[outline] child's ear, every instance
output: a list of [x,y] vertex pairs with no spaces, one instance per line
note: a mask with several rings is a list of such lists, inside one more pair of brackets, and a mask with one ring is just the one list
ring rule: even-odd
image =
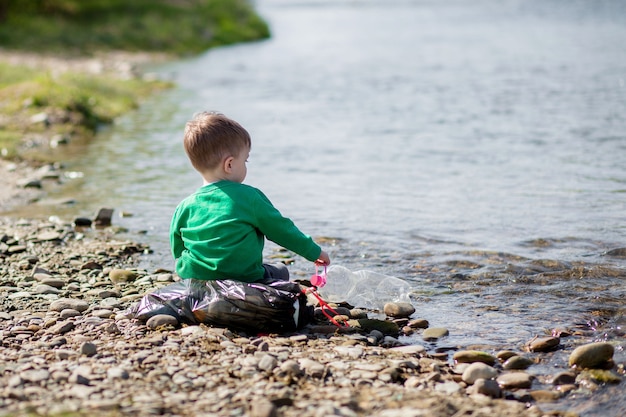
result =
[[230,174],[232,170],[232,166],[234,158],[234,157],[231,156],[224,159],[223,166],[225,172]]

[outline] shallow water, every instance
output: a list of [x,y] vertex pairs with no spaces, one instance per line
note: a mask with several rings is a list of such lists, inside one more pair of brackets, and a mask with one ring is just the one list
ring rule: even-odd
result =
[[[219,110],[241,122],[254,138],[247,183],[261,188],[285,214],[293,218],[303,230],[323,240],[335,263],[353,270],[371,270],[409,280],[418,314],[434,326],[450,328],[451,336],[429,347],[434,350],[477,345],[492,349],[521,349],[529,340],[558,328],[576,329],[587,341],[608,340],[616,343],[616,361],[623,363],[626,255],[614,249],[626,248],[626,4],[619,1],[510,0],[454,1],[331,1],[263,0],[257,5],[272,27],[272,40],[215,50],[197,57],[153,69],[163,77],[174,79],[179,87],[145,103],[140,110],[122,119],[69,163],[69,169],[83,174],[52,195],[51,200],[70,195],[78,201],[69,207],[39,205],[31,209],[67,215],[89,215],[104,205],[135,214],[115,222],[140,231],[156,252],[145,261],[147,266],[172,267],[167,247],[168,220],[177,202],[200,185],[199,177],[189,167],[180,144],[184,123],[198,110]],[[586,416],[622,415],[626,406],[623,384],[603,390],[603,406],[583,392],[560,402]],[[547,375],[566,364],[566,357],[558,351],[532,371]],[[291,268],[295,277],[305,277],[314,270],[299,258]],[[406,340],[424,344],[418,336]]]

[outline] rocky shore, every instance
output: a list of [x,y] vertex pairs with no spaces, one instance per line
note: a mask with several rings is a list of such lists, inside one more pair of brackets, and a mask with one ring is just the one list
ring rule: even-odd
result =
[[318,315],[318,320],[300,331],[287,334],[254,335],[203,325],[188,325],[169,320],[142,323],[129,316],[128,309],[147,293],[179,279],[170,271],[162,269],[148,271],[136,268],[141,257],[150,247],[120,238],[111,228],[95,228],[87,218],[71,222],[0,218],[0,415],[108,415],[248,416],[255,417],[290,416],[306,417],[331,416],[435,417],[452,416],[576,416],[567,410],[542,412],[542,403],[553,403],[575,391],[621,382],[625,364],[613,364],[613,346],[607,343],[584,344],[570,354],[571,369],[558,370],[547,380],[538,384],[535,376],[527,371],[543,353],[559,348],[562,333],[529,341],[528,352],[511,351],[488,352],[472,349],[430,353],[422,345],[404,345],[398,336],[402,333],[421,332],[425,341],[446,336],[446,329],[431,327],[408,306],[391,304],[386,310],[388,317],[383,326],[357,326],[364,311],[338,309],[354,326],[341,330]]

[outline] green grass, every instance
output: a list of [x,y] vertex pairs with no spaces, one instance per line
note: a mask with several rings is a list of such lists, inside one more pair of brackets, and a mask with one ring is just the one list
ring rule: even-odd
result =
[[254,11],[247,0],[44,0],[0,0],[8,4],[5,21],[0,24],[0,43],[4,48],[43,52],[89,54],[95,51],[111,50],[167,52],[177,54],[193,54],[216,46],[261,39],[269,36],[268,26]]
[[[92,75],[68,72],[53,77],[48,71],[8,65],[0,64],[0,114],[5,116],[0,119],[0,150],[3,157],[12,158],[27,155],[23,151],[26,143],[36,139],[46,141],[57,135],[72,135],[90,136],[94,135],[99,125],[110,123],[117,117],[136,108],[143,97],[171,86],[167,83],[159,81],[146,81],[139,79],[122,80],[108,75]],[[47,114],[47,122],[34,122],[33,115]]]
[[[199,53],[213,47],[262,39],[269,36],[268,25],[256,14],[248,0],[0,0],[0,46],[4,51],[25,52],[66,58],[97,56],[116,51],[156,53],[173,57]],[[137,107],[142,98],[167,87],[167,83],[140,79],[122,80],[113,74],[91,75],[78,72],[68,72],[57,76],[47,70],[23,65],[15,66],[0,62],[0,157],[15,159],[33,159],[33,153],[25,151],[33,143],[44,143],[57,135],[93,137],[100,125],[110,123],[117,117]],[[45,122],[33,122],[33,116],[44,114],[49,115]],[[39,160],[44,152],[34,158]]]

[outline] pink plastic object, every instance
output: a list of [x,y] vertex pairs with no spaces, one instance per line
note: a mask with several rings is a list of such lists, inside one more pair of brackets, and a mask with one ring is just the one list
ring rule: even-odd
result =
[[316,265],[316,272],[315,274],[311,276],[310,281],[313,286],[320,288],[324,286],[326,284],[327,280],[326,266],[324,266],[324,270],[322,274],[318,274],[318,270]]

